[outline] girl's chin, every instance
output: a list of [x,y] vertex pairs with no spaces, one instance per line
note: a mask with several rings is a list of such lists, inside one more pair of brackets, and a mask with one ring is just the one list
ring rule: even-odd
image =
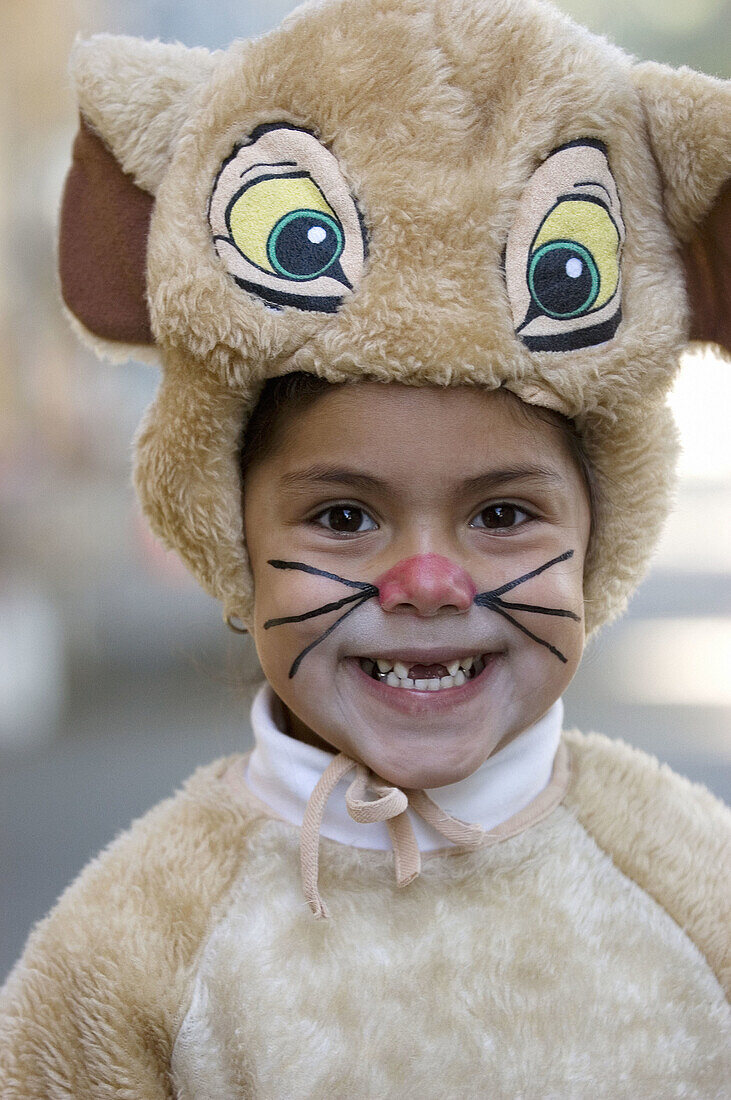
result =
[[437,761],[432,768],[421,759],[418,768],[404,770],[403,760],[393,772],[385,760],[381,765],[376,761],[368,764],[369,769],[388,783],[403,790],[432,790],[451,785],[463,780],[476,771],[482,761],[476,764],[474,768],[467,770],[463,767],[456,770],[452,769],[446,770]]
[[461,781],[478,769],[491,753],[501,737],[501,731],[493,729],[488,715],[495,707],[483,708],[485,692],[490,690],[501,656],[496,654],[478,676],[464,685],[433,692],[394,687],[374,680],[362,669],[357,659],[348,658],[341,662],[344,684],[354,716],[349,733],[351,742],[347,754],[364,762],[376,774],[400,789],[435,789]]

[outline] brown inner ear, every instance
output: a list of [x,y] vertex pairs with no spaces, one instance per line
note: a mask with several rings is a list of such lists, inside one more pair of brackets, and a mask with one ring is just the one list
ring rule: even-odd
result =
[[722,189],[709,213],[696,230],[693,237],[683,248],[682,255],[686,272],[686,286],[691,308],[691,324],[690,339],[715,342],[731,353],[731,180]]
[[73,151],[73,161],[65,183],[60,216],[59,262],[62,295],[65,303],[89,331],[104,339],[134,344],[154,344],[146,295],[146,248],[154,197],[136,185],[131,176],[125,174],[114,156],[82,116]]

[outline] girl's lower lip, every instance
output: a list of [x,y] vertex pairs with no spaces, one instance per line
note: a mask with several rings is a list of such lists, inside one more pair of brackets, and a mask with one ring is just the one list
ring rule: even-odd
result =
[[494,667],[499,654],[493,653],[485,656],[485,667],[481,673],[458,687],[447,688],[437,691],[428,691],[394,687],[376,680],[362,669],[358,658],[346,658],[344,663],[354,676],[358,676],[358,686],[363,690],[367,691],[377,700],[403,713],[418,717],[432,714],[453,708],[469,701],[479,695]]

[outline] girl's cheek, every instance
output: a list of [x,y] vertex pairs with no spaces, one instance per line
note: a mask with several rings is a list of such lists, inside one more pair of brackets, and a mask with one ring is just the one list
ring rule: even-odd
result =
[[[528,602],[548,608],[568,610],[579,617],[579,622],[567,617],[525,613],[517,615],[522,624],[557,647],[566,659],[566,665],[548,652],[551,664],[560,679],[562,670],[568,680],[572,677],[582,656],[585,641],[583,588],[583,559],[576,566],[571,562],[566,564],[562,575],[549,579],[547,574],[545,583],[539,585],[534,583],[522,593],[519,589],[505,598],[517,602]],[[536,645],[527,639],[528,645]]]
[[[296,656],[330,624],[331,616],[314,617],[303,622],[284,623],[276,626],[267,626],[271,621],[302,615],[340,597],[340,592],[333,594],[328,586],[325,598],[322,588],[315,589],[304,574],[296,574],[292,571],[285,574],[264,562],[264,569],[272,573],[271,577],[265,572],[262,578],[258,570],[255,579],[255,629],[254,640],[263,670],[269,680],[285,678]],[[285,583],[278,583],[278,578],[286,577]],[[300,576],[306,578],[303,584],[300,580]]]

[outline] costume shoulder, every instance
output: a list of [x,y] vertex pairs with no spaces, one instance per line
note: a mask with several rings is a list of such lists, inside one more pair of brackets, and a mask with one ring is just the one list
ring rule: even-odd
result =
[[729,997],[731,993],[731,954],[729,950],[731,906],[731,811],[704,786],[680,775],[654,757],[623,742],[595,733],[584,735],[575,731],[564,734],[572,756],[572,780],[564,802],[600,847],[609,854],[618,868],[647,892],[670,914],[704,955]]
[[0,993],[0,1094],[4,1100],[128,1096],[153,1100],[175,1096],[168,1073],[172,1047],[186,1007],[185,1000],[196,958],[211,922],[223,906],[245,853],[251,818],[229,797],[219,779],[233,759],[228,757],[198,770],[175,796],[158,804],[91,861],[64,893],[49,915],[32,930],[23,954]]

